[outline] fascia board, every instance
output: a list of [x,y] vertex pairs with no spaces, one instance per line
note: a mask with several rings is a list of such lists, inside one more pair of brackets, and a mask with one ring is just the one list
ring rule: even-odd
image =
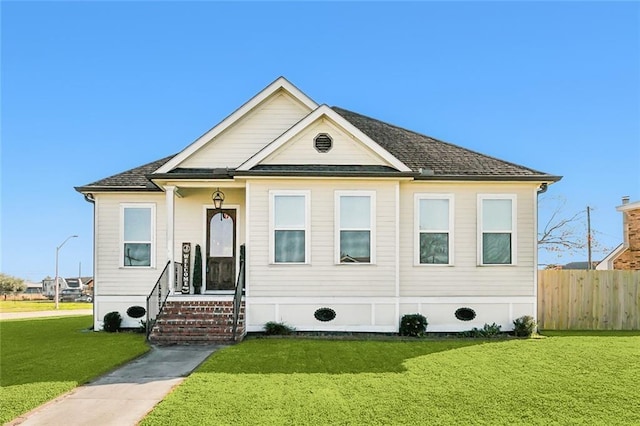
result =
[[224,119],[217,125],[204,134],[169,161],[155,171],[154,173],[167,173],[177,166],[183,161],[195,153],[209,141],[224,131],[247,114],[253,109],[268,98],[281,89],[289,93],[300,102],[311,110],[317,108],[318,104],[283,77],[280,77]]
[[236,169],[239,171],[247,171],[261,162],[321,117],[325,116],[341,127],[395,168],[400,171],[405,172],[412,172],[412,170],[407,166],[348,121],[334,111],[328,106],[323,104],[309,114],[288,130]]

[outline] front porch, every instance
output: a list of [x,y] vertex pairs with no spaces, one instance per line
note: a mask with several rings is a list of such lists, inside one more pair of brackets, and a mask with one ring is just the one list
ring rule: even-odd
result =
[[244,292],[245,286],[245,246],[241,244],[239,252],[239,271],[232,291],[218,291],[214,294],[188,294],[189,287],[180,286],[181,271],[186,271],[189,265],[177,262],[168,262],[152,291],[147,298],[147,339],[153,343],[165,345],[178,344],[225,343],[241,341],[246,333]]

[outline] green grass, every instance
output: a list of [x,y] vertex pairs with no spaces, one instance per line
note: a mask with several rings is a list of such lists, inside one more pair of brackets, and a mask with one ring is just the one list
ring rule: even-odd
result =
[[640,379],[640,336],[617,335],[609,337],[577,336],[551,337],[523,340],[476,341],[472,340],[417,340],[413,342],[381,341],[338,341],[282,339],[255,339],[217,352],[148,415],[142,425],[201,424],[205,425],[302,424],[411,424],[542,424],[638,424],[640,417],[637,386]]
[[[25,312],[40,311],[55,310],[55,304],[53,301],[45,300],[33,300],[31,301],[27,300],[23,301],[19,300],[2,300],[0,303],[0,313]],[[59,302],[59,310],[68,310],[91,309],[93,305],[90,303],[68,302]]]
[[148,348],[143,335],[130,333],[96,333],[87,330],[92,324],[92,317],[88,316],[39,319],[30,320],[0,321],[0,408],[0,425],[73,388],[109,371],[115,367],[146,352]]

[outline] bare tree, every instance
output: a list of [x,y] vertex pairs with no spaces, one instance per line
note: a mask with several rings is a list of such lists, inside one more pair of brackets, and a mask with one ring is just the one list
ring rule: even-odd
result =
[[564,254],[575,254],[586,249],[590,237],[593,250],[601,252],[608,249],[597,243],[593,236],[597,231],[587,229],[586,216],[586,207],[582,210],[572,213],[566,213],[566,199],[562,197],[541,197],[539,205],[548,205],[552,204],[551,213],[543,226],[539,226],[538,243],[538,248],[548,252],[557,254],[559,258]]

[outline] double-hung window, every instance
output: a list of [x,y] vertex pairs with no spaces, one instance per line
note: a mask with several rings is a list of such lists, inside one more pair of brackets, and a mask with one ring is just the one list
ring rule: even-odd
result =
[[415,194],[415,248],[415,265],[453,265],[453,194]]
[[480,265],[509,265],[516,264],[516,196],[508,194],[480,194],[478,198],[479,225],[478,236],[479,245],[478,256]]
[[309,263],[309,248],[310,244],[309,229],[309,209],[310,191],[270,191],[271,211],[271,227],[272,231],[271,254],[271,263],[284,264]]
[[155,260],[155,249],[154,245],[155,227],[155,204],[121,204],[121,265],[125,267],[153,267]]
[[376,204],[374,191],[336,191],[336,237],[336,263],[375,263],[375,212]]

